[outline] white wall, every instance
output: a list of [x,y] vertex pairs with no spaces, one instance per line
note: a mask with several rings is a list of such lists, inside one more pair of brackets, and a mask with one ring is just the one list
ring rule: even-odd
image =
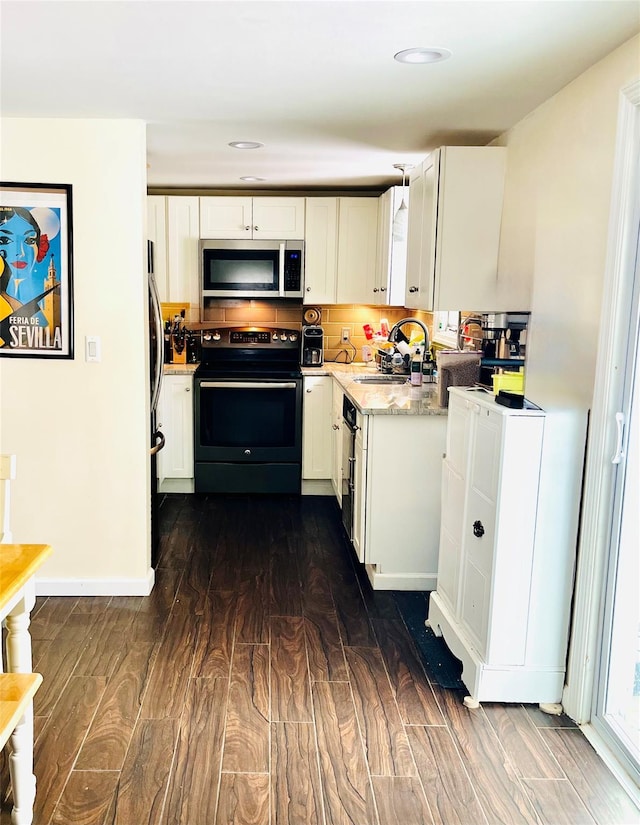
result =
[[[3,119],[0,154],[1,177],[4,181],[72,184],[73,218],[75,360],[0,359],[0,451],[17,454],[17,478],[13,486],[11,520],[15,542],[51,543],[55,553],[41,570],[39,592],[62,593],[146,593],[150,584],[149,419],[146,317],[147,303],[145,222],[146,162],[145,125],[138,120]],[[101,336],[102,362],[86,363],[84,355],[84,335]]]
[[526,395],[545,408],[571,406],[589,409],[592,399],[609,220],[617,118],[620,89],[640,74],[640,37],[635,37],[576,79],[494,142],[509,147],[499,267],[501,278],[513,275],[532,278],[531,309],[532,313],[527,356]]

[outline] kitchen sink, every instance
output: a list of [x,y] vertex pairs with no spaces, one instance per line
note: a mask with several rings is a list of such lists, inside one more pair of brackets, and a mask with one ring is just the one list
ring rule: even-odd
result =
[[389,374],[380,374],[378,375],[363,375],[354,377],[353,381],[357,383],[366,384],[380,384],[384,385],[389,384],[397,384],[399,385],[407,383],[409,376]]

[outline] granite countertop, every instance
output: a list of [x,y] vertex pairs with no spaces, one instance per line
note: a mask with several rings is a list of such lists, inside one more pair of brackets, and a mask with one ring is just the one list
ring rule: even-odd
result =
[[[377,375],[375,366],[362,363],[347,364],[331,362],[319,367],[302,367],[302,376],[331,376],[335,378],[355,405],[365,414],[406,415],[447,415],[448,409],[439,405],[438,383],[424,384],[420,387],[412,387],[408,381],[404,384],[366,384],[354,382],[354,377],[361,375]],[[164,364],[164,375],[192,375],[199,364]]]
[[404,384],[366,384],[354,382],[354,377],[361,375],[377,375],[376,367],[361,363],[350,364],[334,363],[324,363],[323,367],[306,367],[302,369],[303,376],[332,376],[338,381],[345,392],[362,413],[368,414],[403,415],[447,415],[448,409],[439,405],[438,383],[424,384],[420,387],[412,387],[408,381]]

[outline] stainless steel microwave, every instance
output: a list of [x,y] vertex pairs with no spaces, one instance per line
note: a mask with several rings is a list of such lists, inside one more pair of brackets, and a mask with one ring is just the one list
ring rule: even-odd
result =
[[200,240],[200,270],[202,294],[203,298],[302,298],[304,286],[304,242],[300,240],[272,241],[246,240]]

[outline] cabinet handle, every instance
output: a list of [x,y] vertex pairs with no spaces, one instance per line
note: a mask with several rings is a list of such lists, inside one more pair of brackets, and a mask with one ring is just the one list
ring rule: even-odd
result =
[[306,292],[311,292],[311,287],[309,286],[306,287]]
[[413,286],[409,288],[409,292],[412,293],[418,292],[418,287],[414,286]]
[[484,527],[480,520],[476,520],[473,524],[473,530],[474,536],[480,538],[484,535],[485,531]]
[[311,393],[312,391],[311,387],[310,389],[309,387],[307,390],[306,388],[306,393]]
[[387,290],[387,288],[385,287],[381,287],[380,290],[382,292],[386,292]]
[[251,227],[250,225],[245,225],[245,227],[244,227],[246,231],[248,231],[252,228]]
[[191,390],[191,388],[190,387],[186,387],[185,390],[186,392],[190,392]]
[[259,228],[257,225],[253,227],[254,231],[258,231],[259,229]]
[[249,449],[245,449],[244,452],[244,454],[248,456],[251,455],[251,450]]
[[380,290],[377,288],[373,288],[373,292],[376,293]]
[[338,425],[337,424],[333,424],[332,427],[333,430],[338,430],[340,429]]

